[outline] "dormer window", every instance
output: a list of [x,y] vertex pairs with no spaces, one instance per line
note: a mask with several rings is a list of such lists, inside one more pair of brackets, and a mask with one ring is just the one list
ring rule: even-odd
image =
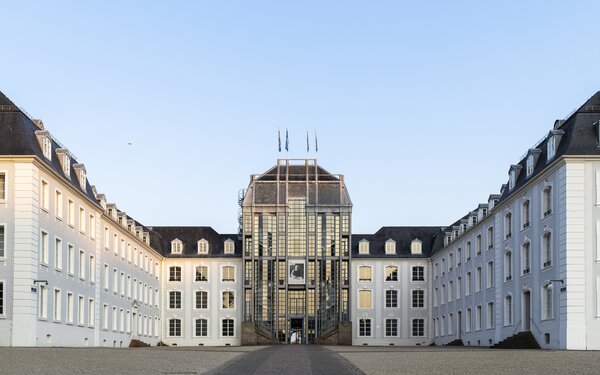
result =
[[359,242],[359,254],[369,254],[369,241],[365,239],[364,239]]
[[85,169],[81,169],[79,172],[79,180],[81,188],[85,190],[86,188],[87,181],[87,177]]
[[233,240],[229,239],[227,239],[224,243],[224,253],[227,254],[234,254],[235,248],[235,244]]
[[512,190],[514,188],[515,184],[515,179],[516,179],[515,175],[515,171],[514,170],[509,173],[509,189]]
[[42,139],[42,148],[44,157],[45,157],[49,160],[51,160],[51,154],[52,150],[51,145],[52,144],[51,139],[47,136],[43,136]]
[[396,243],[394,240],[390,239],[386,241],[385,246],[385,253],[389,255],[394,254],[396,254]]
[[65,153],[63,156],[63,170],[64,174],[68,177],[70,177],[70,168],[71,164],[70,157],[69,155]]
[[78,178],[81,189],[85,191],[86,190],[87,182],[87,176],[85,166],[82,164],[76,164],[72,166],[75,170],[77,174],[77,178]]
[[176,239],[171,242],[171,253],[174,254],[182,254],[183,246],[182,240]]
[[554,136],[552,136],[548,139],[547,146],[547,159],[548,161],[552,159],[555,155],[556,141]]
[[534,167],[534,159],[533,155],[529,155],[527,158],[526,165],[526,176],[528,177],[532,174]]
[[422,254],[422,241],[421,241],[418,239],[414,239],[411,243],[411,254],[415,255],[419,255]]
[[207,240],[203,239],[202,239],[198,241],[198,254],[208,254],[209,248],[209,244]]

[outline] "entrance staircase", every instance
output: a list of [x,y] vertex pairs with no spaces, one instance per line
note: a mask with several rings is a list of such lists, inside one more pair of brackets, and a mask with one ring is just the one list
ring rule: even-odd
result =
[[523,331],[515,334],[515,335],[508,337],[496,344],[491,347],[497,349],[539,349],[541,348],[534,336],[530,331]]

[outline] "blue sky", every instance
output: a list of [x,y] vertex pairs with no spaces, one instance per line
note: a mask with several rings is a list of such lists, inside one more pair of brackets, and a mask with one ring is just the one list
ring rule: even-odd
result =
[[285,154],[277,154],[277,127],[290,130],[290,157],[305,157],[305,131],[317,128],[320,152],[309,154],[331,172],[344,174],[354,205],[354,233],[370,233],[385,225],[448,225],[501,189],[510,166],[551,128],[555,119],[564,117],[600,89],[599,1],[378,1],[305,1],[131,2],[21,1],[2,3],[2,43],[0,89],[34,117],[43,119],[47,129],[86,165],[91,182],[117,206],[145,225],[209,225],[223,233],[237,230],[237,193],[248,185],[249,175],[264,172]]

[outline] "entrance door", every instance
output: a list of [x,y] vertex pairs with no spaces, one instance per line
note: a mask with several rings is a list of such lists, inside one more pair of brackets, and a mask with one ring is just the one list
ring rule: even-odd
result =
[[290,334],[289,343],[292,344],[303,344],[304,333],[303,330],[303,318],[291,318],[290,321]]
[[459,338],[459,340],[462,336],[462,316],[461,311],[458,311],[457,316],[457,338]]
[[132,320],[133,320],[131,329],[132,335],[133,338],[137,339],[138,337],[138,316],[137,312],[134,311],[132,315]]
[[522,317],[523,327],[523,331],[530,331],[531,317],[531,295],[530,291],[525,291],[523,294],[523,306],[522,310],[523,314]]

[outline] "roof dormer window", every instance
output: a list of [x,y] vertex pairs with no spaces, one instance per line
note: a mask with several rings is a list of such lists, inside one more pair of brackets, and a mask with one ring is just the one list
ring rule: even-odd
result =
[[515,175],[515,171],[514,170],[509,173],[509,189],[512,190],[514,188],[515,184],[515,179],[516,179]]
[[547,145],[547,159],[548,161],[555,157],[555,152],[556,144],[555,137],[551,136],[548,140]]
[[396,254],[396,241],[395,241],[392,239],[388,239],[385,244],[385,252],[386,254],[391,255]]
[[530,154],[527,158],[526,165],[526,176],[528,177],[532,174],[534,167],[534,159],[533,155]]
[[70,157],[69,155],[65,153],[63,156],[63,170],[64,174],[68,177],[70,177],[70,168],[71,164]]
[[227,239],[224,243],[224,253],[227,254],[234,254],[235,248],[235,244],[233,240],[231,239]]
[[183,245],[182,241],[178,239],[174,239],[171,243],[171,253],[174,254],[182,254],[183,246]]
[[87,186],[87,176],[85,166],[82,164],[76,164],[72,166],[75,170],[77,174],[77,178],[78,178],[81,189],[85,191]]
[[414,239],[411,243],[411,254],[416,255],[421,255],[422,253],[422,241],[421,241],[418,239]]
[[359,243],[359,254],[369,254],[369,241],[365,239],[362,239]]
[[49,136],[46,135],[42,137],[42,148],[44,157],[45,157],[49,160],[51,160],[51,154],[52,150],[51,145],[52,144],[51,140]]
[[209,243],[206,239],[202,239],[198,241],[198,254],[208,254],[209,248]]

